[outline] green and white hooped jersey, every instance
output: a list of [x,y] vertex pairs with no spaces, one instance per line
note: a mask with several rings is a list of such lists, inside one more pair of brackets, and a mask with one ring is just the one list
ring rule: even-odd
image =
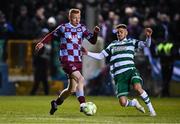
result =
[[108,47],[101,52],[105,57],[111,56],[110,57],[110,68],[112,76],[115,77],[115,76],[124,72],[130,69],[135,68],[134,58],[135,50],[139,48],[142,48],[146,46],[146,43],[144,41],[140,41],[135,39],[125,39],[121,41],[116,40],[111,43]]

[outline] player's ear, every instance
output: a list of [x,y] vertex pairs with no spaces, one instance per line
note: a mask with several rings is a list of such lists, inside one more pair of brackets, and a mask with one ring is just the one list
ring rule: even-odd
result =
[[127,37],[128,33],[127,28],[125,31],[125,34]]

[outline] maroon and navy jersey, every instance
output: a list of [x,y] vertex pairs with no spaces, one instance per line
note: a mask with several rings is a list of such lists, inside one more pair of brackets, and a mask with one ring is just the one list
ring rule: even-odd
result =
[[88,31],[88,30],[84,25],[80,24],[79,24],[75,27],[70,24],[70,23],[66,23],[57,27],[55,31],[51,34],[54,36],[58,38],[59,38],[60,42],[60,49],[59,54],[61,62],[80,62],[82,61],[82,57],[81,46],[84,38],[85,38],[90,41],[92,39],[93,35],[92,33]]

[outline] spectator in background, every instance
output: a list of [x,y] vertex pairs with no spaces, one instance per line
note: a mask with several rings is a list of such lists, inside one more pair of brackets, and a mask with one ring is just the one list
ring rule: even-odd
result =
[[107,32],[108,34],[107,30],[108,32],[108,27],[106,21],[105,21],[103,16],[101,15],[103,14],[99,14],[98,17],[98,25],[100,26],[101,30],[99,33],[99,36],[103,38],[105,41],[107,38]]
[[47,0],[49,1],[45,1],[45,7],[46,13],[45,11],[45,16],[48,18],[52,16],[56,16],[55,15],[58,9],[57,6],[58,5],[56,0]]
[[139,23],[139,19],[136,17],[130,17],[128,21],[128,27],[127,25],[128,31],[128,36],[133,37],[131,38],[139,39],[139,37],[142,31],[142,28]]
[[56,16],[57,17],[55,17],[57,21],[57,25],[59,25],[68,21],[68,19],[66,17],[66,12],[64,11],[59,11]]
[[[154,70],[156,77],[154,78],[158,79],[158,74],[160,70],[161,74],[159,77],[162,78],[161,85],[158,89],[159,89],[160,93],[157,93],[161,96],[165,97],[170,96],[169,89],[171,79],[173,70],[173,64],[174,60],[170,53],[167,53],[164,46],[168,43],[172,43],[171,39],[170,28],[170,19],[168,15],[164,13],[160,13],[160,11],[157,15],[157,23],[153,18],[149,18],[146,23],[146,24],[150,24],[151,26],[154,30],[154,36],[153,34],[154,40],[156,42],[152,42],[151,51],[150,55],[152,55],[152,58],[150,58],[150,62],[152,65],[151,67],[153,71]],[[158,58],[158,59],[155,58],[159,57]],[[159,84],[160,83],[156,84],[159,85]]]
[[7,58],[7,44],[9,36],[13,34],[14,30],[13,26],[8,22],[7,21],[5,16],[3,12],[0,10],[0,45],[1,43],[0,48],[0,56],[1,54],[0,59],[0,61],[5,62],[6,62]]
[[174,59],[179,60],[180,60],[180,41],[179,43],[180,37],[180,33],[179,29],[180,25],[180,14],[178,13],[176,13],[173,18],[171,25],[172,29],[171,27],[171,32],[172,38],[174,45],[173,51],[172,52]]
[[[50,59],[49,64],[50,62],[49,66],[50,64],[50,71],[52,78],[56,76],[55,75],[59,74],[58,73],[58,69],[60,67],[56,65],[57,53],[58,52],[57,49],[59,48],[58,45],[55,44],[59,44],[58,39],[56,40],[55,38],[54,41],[50,43],[51,45],[51,49],[52,47],[50,54]],[[54,30],[56,28],[57,24],[57,22],[55,18],[53,17],[49,17],[47,21],[47,27],[50,32]]]
[[[150,48],[144,48],[144,54],[149,60],[151,75],[150,79],[151,78],[153,83],[151,83],[149,88],[153,88],[150,90],[153,91],[153,92],[155,96],[159,96],[161,93],[162,86],[161,85],[161,77],[160,64],[159,57],[157,55],[156,51],[156,47],[158,44],[158,42],[153,38],[151,44]],[[156,32],[155,27],[156,29],[157,24],[156,23],[155,18],[151,17],[147,19],[146,19],[143,24],[144,27],[152,27],[150,28],[154,29],[153,37]],[[143,35],[140,36],[143,37]],[[147,65],[146,66],[147,68]]]
[[32,38],[33,32],[32,28],[32,24],[30,22],[30,18],[28,14],[28,10],[27,6],[23,5],[21,7],[20,5],[19,15],[17,17],[15,25],[15,28],[17,36],[16,37],[21,39],[25,39]]
[[117,38],[116,37],[115,33],[113,33],[113,30],[115,26],[119,23],[119,16],[117,15],[116,14],[114,11],[109,11],[108,15],[108,19],[106,20],[107,28],[107,36],[105,40],[105,47],[107,47],[110,43],[112,41]]
[[178,13],[176,13],[173,17],[173,19],[171,25],[172,26],[171,31],[173,41],[175,44],[179,44],[180,45],[179,41],[180,39],[180,33],[179,29],[180,25],[180,14]]
[[131,7],[126,7],[124,11],[125,14],[121,21],[123,22],[121,23],[128,24],[129,20],[130,17],[134,17],[134,9]]
[[[174,61],[170,54],[165,53],[165,51],[160,51],[162,50],[158,51],[158,53],[157,53],[160,58],[161,67],[162,81],[162,93],[161,95],[165,97],[170,96],[169,88],[172,75],[173,71],[173,63]],[[160,42],[164,44],[166,44],[168,42],[172,42],[170,37],[171,37],[170,34],[169,29],[170,29],[169,25],[170,19],[168,15],[164,13],[165,14],[161,13],[160,13],[158,14],[159,22],[158,26],[159,36],[157,37]]]
[[36,38],[41,34],[41,30],[46,27],[47,23],[45,22],[47,22],[44,12],[45,14],[45,10],[43,6],[39,6],[41,7],[37,8],[34,18],[32,20],[33,30],[34,34],[33,32],[33,37]]
[[[28,9],[26,5],[21,5],[18,11],[19,13],[19,14],[16,19],[15,26],[15,32],[16,30],[15,34],[16,32],[15,38],[22,39],[29,39],[33,38],[34,29],[33,31],[32,27],[31,18],[29,16]],[[25,64],[24,63],[22,60],[22,59],[25,55],[24,50],[25,52],[25,44],[21,43],[19,45],[18,43],[18,47],[17,45],[19,51],[18,58],[18,66],[20,67]]]
[[[32,89],[30,93],[30,95],[35,95],[39,87],[40,83],[44,84],[43,85],[44,90],[44,94],[47,95],[49,94],[49,90],[48,77],[48,70],[49,66],[48,66],[49,64],[48,63],[50,55],[50,49],[51,49],[50,45],[45,45],[39,52],[39,53],[34,55],[33,59],[34,75],[34,81]],[[45,36],[49,31],[48,29],[42,29],[42,36]]]
[[57,24],[56,19],[53,17],[49,17],[47,21],[47,27],[50,32],[54,30]]

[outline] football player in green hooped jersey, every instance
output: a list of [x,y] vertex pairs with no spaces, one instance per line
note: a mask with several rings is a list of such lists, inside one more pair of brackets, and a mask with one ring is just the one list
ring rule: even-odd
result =
[[146,104],[151,116],[156,116],[156,113],[153,107],[149,97],[145,90],[142,87],[143,81],[138,71],[135,66],[134,59],[135,50],[137,49],[141,49],[145,47],[150,47],[151,43],[152,28],[147,28],[145,29],[146,41],[142,41],[134,39],[129,38],[129,39],[125,37],[128,35],[127,26],[124,24],[119,24],[116,28],[118,40],[113,41],[106,49],[102,50],[102,52],[98,53],[88,52],[85,48],[81,48],[84,53],[84,54],[99,60],[109,56],[110,58],[110,68],[112,76],[115,82],[116,94],[119,99],[119,102],[121,106],[128,107],[132,106],[136,108],[138,110],[144,113],[145,113],[145,109],[141,106],[137,99],[127,99],[127,96],[129,92],[130,86],[132,85],[134,90],[137,91],[140,96]]

